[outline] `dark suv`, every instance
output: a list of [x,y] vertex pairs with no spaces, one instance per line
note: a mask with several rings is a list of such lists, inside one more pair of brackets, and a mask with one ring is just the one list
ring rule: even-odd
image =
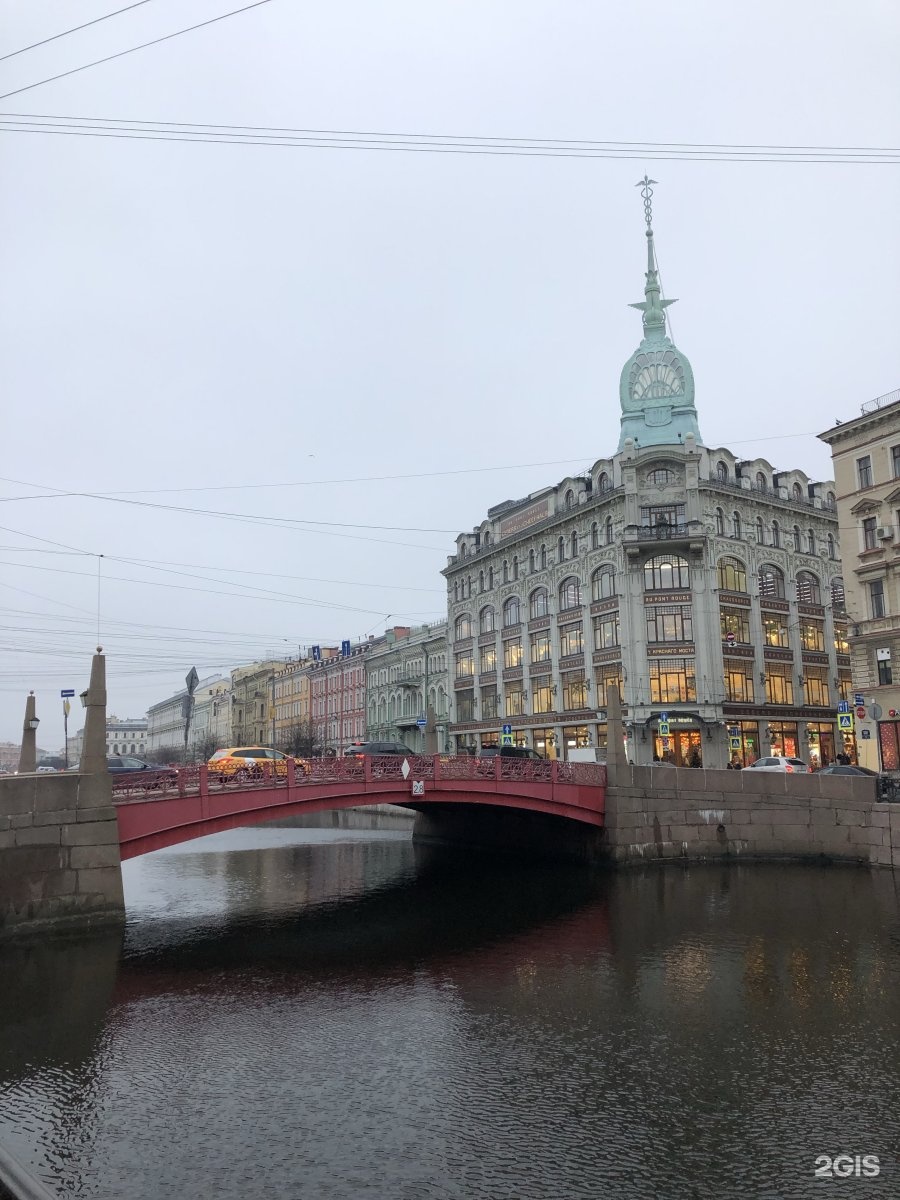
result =
[[499,756],[541,761],[545,761],[543,757],[533,749],[525,746],[504,745],[500,746],[483,747],[478,757],[485,758]]
[[343,757],[364,757],[368,755],[395,755],[414,756],[415,752],[403,743],[387,741],[354,742],[344,750]]

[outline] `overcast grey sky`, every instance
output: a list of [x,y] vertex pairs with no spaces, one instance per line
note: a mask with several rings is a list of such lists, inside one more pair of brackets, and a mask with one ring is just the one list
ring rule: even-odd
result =
[[[645,246],[637,181],[647,170],[657,181],[654,226],[676,342],[692,361],[703,440],[829,478],[830,457],[812,435],[900,384],[897,324],[899,166],[469,156],[118,140],[0,132],[4,187],[0,190],[3,420],[0,498],[58,491],[142,492],[110,500],[52,496],[0,503],[0,739],[19,739],[26,690],[37,690],[41,747],[61,745],[60,687],[83,689],[96,636],[97,558],[54,552],[67,546],[103,555],[99,629],[109,657],[110,711],[135,716],[179,686],[194,662],[202,675],[268,653],[375,632],[389,624],[436,619],[444,612],[443,566],[455,532],[479,522],[490,504],[540,488],[616,449],[619,370],[639,341]],[[707,0],[631,4],[551,0],[334,0],[327,4],[278,1],[2,101],[2,112],[324,129],[631,141],[897,147],[900,11],[895,0],[764,0],[742,6]],[[242,0],[153,0],[130,12],[0,63],[2,93],[239,7]],[[2,55],[123,6],[115,0],[3,0]],[[125,503],[123,499],[346,524],[329,532],[279,528]],[[322,481],[413,474],[424,478],[335,483]]]

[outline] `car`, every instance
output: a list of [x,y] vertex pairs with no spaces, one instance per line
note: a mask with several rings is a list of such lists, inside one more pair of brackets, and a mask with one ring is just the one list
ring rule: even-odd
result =
[[833,763],[821,769],[817,774],[865,777],[875,778],[878,799],[884,801],[895,801],[898,797],[898,785],[895,778],[868,768],[850,764]]
[[360,758],[370,755],[394,755],[415,756],[416,752],[401,742],[385,741],[367,741],[365,742],[355,742],[346,747],[343,752],[343,757],[353,757]]
[[545,761],[544,757],[529,746],[503,745],[501,746],[487,746],[482,748],[478,756],[482,758],[495,757],[506,757],[541,761]]
[[851,775],[862,776],[870,776],[877,777],[879,772],[850,764],[833,763],[820,769],[819,774]]
[[41,764],[36,767],[36,773],[57,773],[57,768],[49,765]]
[[745,769],[752,769],[766,771],[778,771],[792,773],[809,773],[808,764],[798,758],[783,756],[765,756],[758,759]]
[[[240,747],[226,748],[216,751],[207,763],[210,776],[223,780],[233,779],[243,781],[274,771],[276,776],[287,776],[288,755],[271,747],[253,746]],[[308,770],[302,759],[297,761]]]
[[140,772],[153,777],[153,784],[173,784],[177,782],[178,775],[176,769],[165,765],[152,764],[138,758],[129,756],[112,755],[107,758],[108,771],[115,776],[125,777],[135,775]]

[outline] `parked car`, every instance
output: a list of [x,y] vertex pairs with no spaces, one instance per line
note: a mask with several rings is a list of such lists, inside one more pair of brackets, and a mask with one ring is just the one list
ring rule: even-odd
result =
[[175,783],[177,779],[177,770],[171,767],[157,764],[151,764],[137,758],[128,756],[112,755],[107,758],[108,769],[112,775],[126,776],[142,772],[154,776],[154,783]]
[[42,764],[36,767],[36,773],[57,773],[57,768],[47,765]]
[[545,761],[544,757],[530,747],[510,745],[483,747],[478,756],[482,758],[496,757],[497,756],[541,761]]
[[819,774],[853,775],[860,776],[873,776],[877,777],[879,773],[870,769],[848,764],[834,763],[820,769]]
[[855,765],[834,763],[821,769],[818,774],[865,777],[870,777],[876,779],[877,796],[880,801],[893,801],[899,798],[897,781],[890,775],[882,774],[874,770]]
[[370,755],[392,755],[415,756],[416,752],[401,742],[383,741],[370,741],[366,742],[355,742],[346,747],[342,756],[360,758]]
[[[262,776],[267,770],[272,771],[278,776],[286,776],[288,756],[281,752],[270,747],[246,746],[218,750],[207,762],[210,776],[223,780],[232,779],[243,781]],[[296,760],[302,768],[309,769],[302,760]]]
[[797,758],[782,756],[760,757],[746,769],[751,769],[769,771],[777,771],[793,773],[809,773],[809,767],[804,761]]

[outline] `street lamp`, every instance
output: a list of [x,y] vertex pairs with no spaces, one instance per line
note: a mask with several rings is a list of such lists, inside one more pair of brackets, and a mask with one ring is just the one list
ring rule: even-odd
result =
[[33,718],[28,721],[28,728],[31,730],[36,731],[41,721],[36,717]]

